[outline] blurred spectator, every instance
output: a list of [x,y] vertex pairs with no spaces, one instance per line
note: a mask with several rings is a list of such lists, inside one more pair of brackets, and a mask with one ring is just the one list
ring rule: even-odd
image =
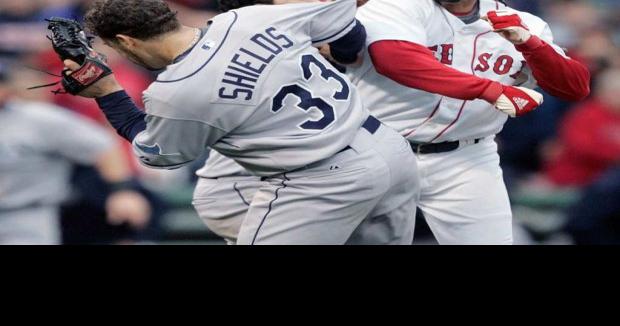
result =
[[113,186],[113,190],[106,199],[105,207],[109,223],[115,224],[127,223],[136,228],[143,228],[149,223],[150,207],[144,197],[129,186],[130,173],[118,149],[105,130],[86,120],[61,108],[40,102],[26,101],[15,98],[16,90],[13,75],[0,66],[0,244],[60,244],[59,205],[70,195],[69,182],[72,164],[76,163],[94,166],[104,180]]
[[49,42],[43,37],[46,25],[39,13],[42,8],[43,2],[38,0],[26,0],[24,1],[0,1],[0,55],[5,56],[16,56],[23,53],[40,50],[49,45]]
[[591,185],[585,189],[582,198],[568,210],[568,222],[564,230],[570,234],[577,245],[592,245],[596,244],[613,245],[620,245],[620,168],[616,166],[602,175]]
[[546,175],[554,184],[562,186],[585,186],[591,183],[612,166],[620,163],[620,96],[620,70],[616,69],[605,72],[600,76],[595,89],[594,98],[582,104],[571,111],[564,120],[561,126],[559,138],[555,149],[550,152],[551,158],[546,168]]

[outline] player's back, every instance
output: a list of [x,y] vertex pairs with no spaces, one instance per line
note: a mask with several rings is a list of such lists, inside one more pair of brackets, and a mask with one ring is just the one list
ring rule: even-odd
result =
[[[355,24],[355,0],[344,0],[327,4],[316,3],[275,6],[252,6],[229,12],[215,17],[200,42],[185,59],[168,67],[145,94],[148,114],[175,119],[198,120],[218,130],[221,138],[206,140],[197,139],[188,141],[203,141],[221,153],[230,157],[253,172],[262,175],[270,175],[289,171],[332,156],[350,143],[368,115],[355,89],[344,76],[331,67],[312,45],[327,42],[348,32]],[[147,101],[154,101],[164,105],[149,106]]]

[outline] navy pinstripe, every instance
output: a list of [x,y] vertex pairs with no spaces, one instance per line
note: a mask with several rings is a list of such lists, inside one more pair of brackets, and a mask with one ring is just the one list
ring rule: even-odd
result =
[[275,198],[269,203],[268,210],[262,219],[261,222],[258,227],[252,240],[251,245],[254,245],[258,234],[266,219],[272,210],[274,202],[278,199],[280,190],[286,188],[287,186],[284,181],[289,181],[285,174],[283,176],[284,178],[280,187],[276,189],[275,194]]

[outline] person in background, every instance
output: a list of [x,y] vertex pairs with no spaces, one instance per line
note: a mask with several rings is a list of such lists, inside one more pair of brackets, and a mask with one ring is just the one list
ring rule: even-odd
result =
[[570,234],[576,244],[620,244],[620,181],[620,99],[617,95],[620,91],[620,69],[611,69],[602,73],[596,83],[595,93],[592,99],[576,107],[566,116],[561,125],[559,137],[554,146],[551,157],[545,168],[545,178],[557,187],[572,187],[582,189],[580,199],[567,210],[568,220],[564,231]]
[[151,214],[149,204],[144,197],[134,190],[128,167],[118,148],[105,130],[95,124],[61,108],[46,103],[20,100],[12,95],[19,92],[15,88],[11,72],[0,64],[0,244],[59,244],[61,238],[59,222],[59,206],[66,199],[70,192],[69,186],[72,164],[77,163],[94,166],[113,190],[106,200],[106,209],[109,222],[113,224],[127,223],[136,228],[141,228],[147,225]]
[[574,108],[565,118],[561,124],[555,152],[549,160],[545,168],[547,178],[557,186],[587,186],[596,180],[609,169],[620,162],[620,96],[620,69],[614,69],[604,72],[596,83],[595,94],[592,99]]

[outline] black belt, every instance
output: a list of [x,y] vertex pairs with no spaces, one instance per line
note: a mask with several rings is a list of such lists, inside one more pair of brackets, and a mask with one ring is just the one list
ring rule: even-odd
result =
[[[449,152],[455,150],[459,148],[461,143],[460,141],[450,141],[452,142],[432,143],[415,143],[411,142],[411,147],[414,153],[424,154],[428,154]],[[479,143],[483,138],[479,138],[474,140],[474,144]]]
[[[381,123],[378,119],[373,116],[369,116],[365,122],[363,123],[362,128],[366,129],[369,133],[374,134],[375,134],[378,129],[381,125]],[[336,153],[338,154],[353,148],[349,147],[351,146],[346,146],[346,147]]]

